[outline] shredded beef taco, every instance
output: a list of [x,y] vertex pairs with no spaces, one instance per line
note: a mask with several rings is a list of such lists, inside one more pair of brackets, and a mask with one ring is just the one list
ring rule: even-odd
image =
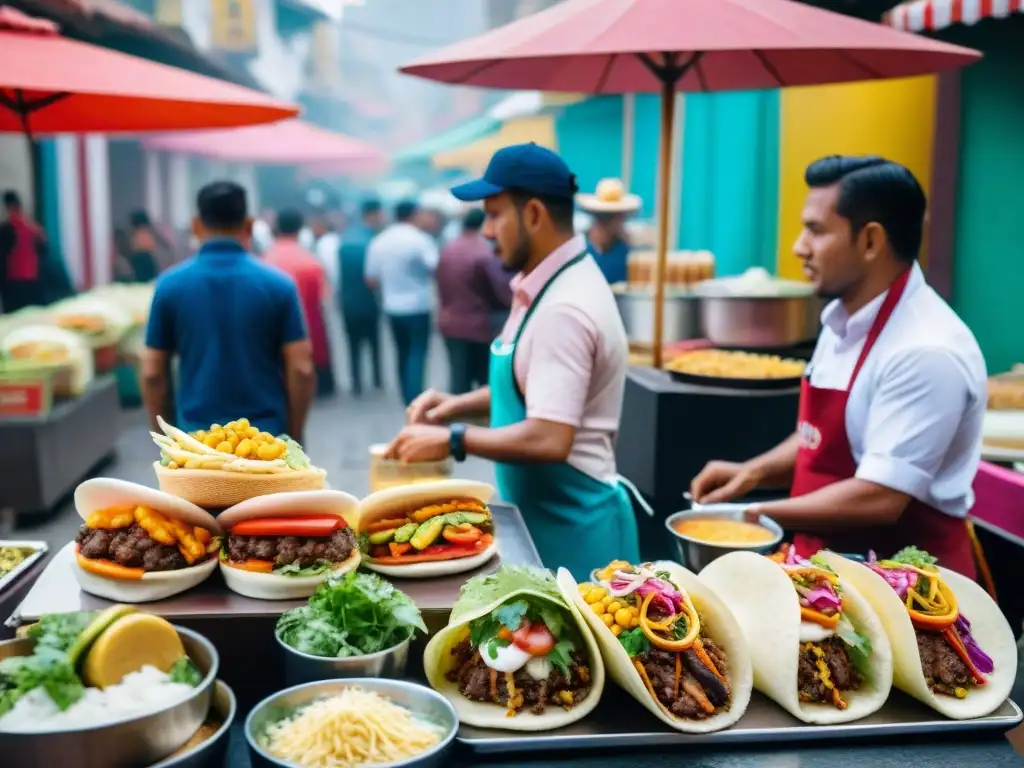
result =
[[1013,685],[1017,667],[1017,651],[1012,630],[998,606],[980,586],[962,575],[940,567],[934,556],[910,546],[887,560],[872,560],[866,565],[853,562],[833,553],[822,553],[822,558],[847,582],[854,585],[877,612],[893,647],[895,685],[947,717],[961,720],[988,715],[1005,702]]
[[596,705],[604,687],[605,667],[593,635],[574,604],[567,600],[549,571],[530,567],[503,567],[493,574],[477,576],[466,582],[452,611],[449,625],[431,640],[424,654],[424,667],[430,685],[453,703],[461,722],[478,727],[525,731],[551,730],[584,718]]
[[799,719],[810,724],[832,724],[850,722],[876,712],[885,702],[892,686],[893,672],[892,650],[881,623],[866,600],[818,555],[809,560],[798,558],[792,548],[786,545],[775,555],[767,557],[750,552],[733,552],[716,559],[700,572],[699,579],[713,589],[732,609],[746,638],[753,665],[754,686]]
[[566,569],[559,570],[559,583],[583,613],[594,632],[614,680],[666,724],[681,731],[695,733],[718,731],[735,723],[747,709],[752,687],[752,673],[749,653],[736,620],[722,601],[691,573],[675,563],[665,562],[635,566],[617,560],[595,574],[595,583],[577,584]]

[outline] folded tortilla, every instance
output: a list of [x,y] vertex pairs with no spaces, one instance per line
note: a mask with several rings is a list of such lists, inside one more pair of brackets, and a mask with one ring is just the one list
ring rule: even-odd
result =
[[879,619],[868,603],[840,573],[844,613],[858,632],[866,637],[871,646],[871,669],[858,689],[842,692],[848,707],[843,711],[829,704],[800,701],[797,687],[801,620],[799,597],[790,578],[779,564],[759,554],[736,551],[718,558],[702,570],[697,578],[715,591],[730,608],[737,619],[748,644],[753,667],[753,685],[801,721],[812,724],[834,724],[854,721],[876,712],[888,698],[893,679],[893,658],[890,643]]
[[[449,625],[430,640],[424,652],[424,668],[429,684],[452,703],[461,722],[471,726],[518,731],[542,731],[556,729],[580,720],[595,708],[603,691],[605,679],[605,666],[598,646],[586,622],[574,603],[534,589],[520,588],[510,590],[483,605],[468,606],[460,599],[453,609]],[[583,643],[582,651],[589,661],[590,689],[586,697],[569,711],[548,703],[544,712],[538,715],[525,709],[510,717],[505,707],[498,703],[472,701],[459,692],[458,684],[447,679],[445,674],[453,667],[454,661],[451,651],[468,636],[470,623],[489,614],[503,604],[513,602],[519,598],[549,602],[572,617]]]
[[753,685],[753,676],[749,652],[738,622],[724,602],[692,573],[676,563],[663,561],[650,565],[656,570],[668,572],[673,582],[688,593],[708,636],[723,649],[728,658],[728,675],[730,695],[730,709],[703,720],[691,720],[675,716],[661,704],[639,673],[625,649],[614,634],[587,605],[579,593],[577,583],[566,569],[559,569],[558,576],[559,584],[566,596],[571,598],[592,629],[600,647],[612,679],[664,723],[677,730],[688,733],[708,733],[729,727],[740,719],[748,706]]
[[904,604],[892,587],[879,575],[863,564],[854,562],[834,553],[820,553],[832,569],[861,593],[878,615],[891,643],[894,662],[894,682],[897,687],[951,719],[968,719],[989,715],[1007,699],[1013,686],[1017,670],[1017,647],[1011,627],[1000,609],[983,588],[966,577],[944,568],[938,568],[942,578],[954,594],[958,605],[970,622],[972,635],[980,647],[994,661],[994,672],[986,677],[985,685],[972,688],[964,699],[933,693],[928,686],[923,672],[914,627]]

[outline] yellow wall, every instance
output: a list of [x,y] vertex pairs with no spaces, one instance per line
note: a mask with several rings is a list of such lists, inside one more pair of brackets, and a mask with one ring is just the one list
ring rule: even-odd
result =
[[803,278],[799,263],[792,253],[792,247],[801,229],[800,215],[806,191],[803,176],[806,166],[815,159],[829,154],[877,154],[905,165],[915,174],[926,191],[930,188],[932,147],[935,115],[935,84],[933,76],[898,80],[788,89],[781,91],[780,119],[779,275],[792,279]]

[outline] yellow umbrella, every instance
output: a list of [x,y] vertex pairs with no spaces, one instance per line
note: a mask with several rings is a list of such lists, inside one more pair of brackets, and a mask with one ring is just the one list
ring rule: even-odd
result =
[[545,147],[556,149],[556,139],[553,115],[541,115],[514,119],[504,123],[497,133],[484,137],[464,146],[435,154],[432,158],[432,163],[436,168],[443,169],[459,168],[471,171],[482,170],[496,151],[510,145],[533,142]]

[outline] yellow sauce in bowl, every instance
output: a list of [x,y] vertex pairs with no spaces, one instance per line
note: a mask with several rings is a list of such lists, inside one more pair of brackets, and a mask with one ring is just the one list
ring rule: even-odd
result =
[[680,535],[710,544],[729,546],[751,546],[770,543],[775,537],[775,532],[755,523],[715,518],[684,518],[673,523],[673,529]]

